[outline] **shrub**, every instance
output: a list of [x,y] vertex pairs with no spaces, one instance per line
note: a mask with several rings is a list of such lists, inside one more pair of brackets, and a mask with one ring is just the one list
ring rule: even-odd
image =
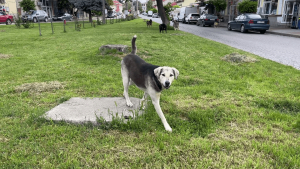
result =
[[16,18],[16,16],[14,17],[15,19],[14,18],[15,22],[15,25],[19,30],[22,24],[22,20],[20,15],[19,14]]
[[243,0],[242,2],[238,3],[238,9],[240,13],[256,13],[257,9],[257,1]]
[[26,20],[28,21],[23,22],[22,25],[23,27],[27,29],[28,28],[33,28],[34,27],[34,23],[31,23],[33,22]]

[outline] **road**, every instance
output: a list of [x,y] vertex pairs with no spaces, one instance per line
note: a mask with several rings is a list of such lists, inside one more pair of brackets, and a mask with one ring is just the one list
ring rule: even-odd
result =
[[[200,27],[193,24],[189,25],[180,23],[179,27],[181,31],[189,32],[195,35],[215,41],[225,44],[232,47],[246,51],[267,59],[275,61],[282,64],[288,65],[300,70],[300,39],[298,38],[283,36],[272,34],[260,34],[255,32],[241,33],[237,31],[229,31],[224,27],[215,28],[211,27]],[[143,18],[148,19],[152,19],[154,22],[161,23],[161,18],[152,18],[140,15]]]

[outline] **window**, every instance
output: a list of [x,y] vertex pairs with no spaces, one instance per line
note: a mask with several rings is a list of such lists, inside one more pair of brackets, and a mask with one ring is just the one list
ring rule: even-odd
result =
[[278,0],[265,0],[264,2],[263,9],[263,13],[267,15],[274,14],[276,14],[277,10],[277,8]]

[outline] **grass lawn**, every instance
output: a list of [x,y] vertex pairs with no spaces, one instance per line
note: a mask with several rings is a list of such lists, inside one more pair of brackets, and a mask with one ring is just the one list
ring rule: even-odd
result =
[[[141,19],[98,26],[94,28],[87,24],[79,31],[75,31],[73,22],[67,24],[65,34],[61,23],[55,23],[53,35],[49,23],[41,23],[42,36],[39,36],[39,29],[37,24],[31,29],[17,29],[14,25],[0,26],[1,43],[0,48],[0,168],[300,168],[300,71],[237,49],[184,32],[169,30],[167,34],[159,34],[158,23],[153,23],[152,29]],[[115,121],[109,124],[96,126],[90,124],[78,125],[60,122],[47,121],[39,116],[72,97],[121,97],[123,90],[120,68],[121,54],[100,54],[99,47],[106,44],[123,44],[131,46],[131,39],[136,33],[137,39],[138,55],[150,63],[158,65],[176,67],[180,73],[178,80],[174,81],[171,88],[162,92],[161,107],[173,131],[172,133],[166,132],[152,104],[147,108],[146,113],[137,119],[126,124]],[[259,60],[252,63],[231,63],[222,59],[226,54],[237,53]],[[131,86],[129,92],[132,97],[142,97],[143,93],[137,87]],[[33,87],[40,85],[40,88]]]

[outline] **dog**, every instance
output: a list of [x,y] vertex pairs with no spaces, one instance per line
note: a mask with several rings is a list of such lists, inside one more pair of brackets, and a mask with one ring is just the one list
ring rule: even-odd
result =
[[150,18],[150,21],[145,22],[147,23],[147,27],[153,26],[152,25],[152,20]]
[[160,24],[159,27],[160,33],[164,31],[164,29],[167,34],[167,26],[164,24]]
[[220,22],[216,21],[214,23],[214,28],[215,28],[219,27],[219,23]]
[[179,22],[175,20],[174,19],[173,24],[174,30],[179,30]]
[[162,122],[166,131],[172,132],[172,129],[168,123],[161,109],[159,101],[160,101],[160,97],[161,93],[164,89],[168,89],[171,85],[173,80],[178,78],[180,72],[176,68],[163,66],[163,67],[150,64],[146,62],[138,56],[136,54],[137,48],[135,44],[137,38],[136,34],[132,39],[132,52],[123,58],[121,62],[121,71],[124,90],[123,94],[125,98],[127,107],[134,107],[129,97],[128,93],[128,89],[130,85],[134,84],[140,89],[145,92],[141,101],[141,106],[149,95],[151,99],[156,111]]

